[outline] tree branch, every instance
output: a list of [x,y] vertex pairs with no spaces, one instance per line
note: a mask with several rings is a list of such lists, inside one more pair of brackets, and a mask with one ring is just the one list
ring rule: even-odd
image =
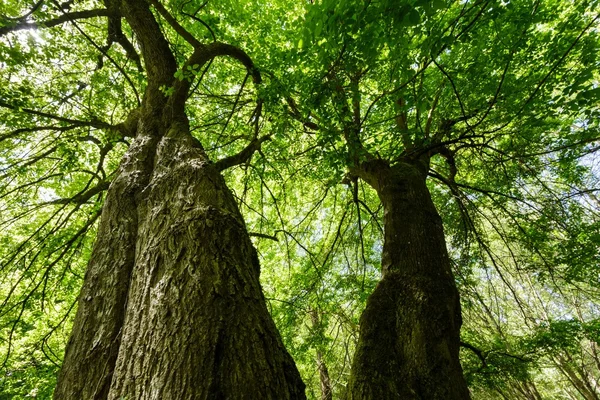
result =
[[199,41],[178,22],[164,7],[159,1],[155,0],[149,0],[149,1],[159,13],[177,33],[195,48],[203,46],[201,42]]
[[277,237],[265,234],[254,232],[248,232],[248,235],[251,237],[256,237],[273,240],[278,242],[279,241]]
[[[187,70],[188,66],[198,66],[194,69],[200,69],[208,62],[219,56],[228,56],[238,61],[245,66],[252,79],[254,84],[258,85],[263,81],[260,73],[247,53],[238,47],[228,44],[220,42],[215,42],[207,45],[200,44],[183,66],[183,70]],[[172,108],[175,113],[183,111],[188,94],[190,88],[193,80],[183,79],[181,80],[176,80],[173,85],[174,89],[174,94],[170,97],[168,106]],[[258,99],[256,108],[253,117],[258,128],[258,121],[261,115],[262,107],[262,100]]]
[[0,101],[0,107],[10,109],[14,111],[22,112],[33,115],[39,116],[44,118],[51,119],[58,121],[69,123],[75,126],[89,126],[94,127],[100,129],[115,129],[116,127],[110,124],[100,120],[94,119],[90,121],[86,121],[76,120],[64,117],[59,116],[44,112],[33,110],[34,109],[23,108],[16,106]]
[[248,145],[248,146],[238,153],[232,156],[227,157],[217,161],[215,164],[216,167],[220,172],[233,166],[241,164],[250,160],[254,153],[260,149],[263,142],[271,139],[270,135],[268,135],[252,140]]
[[4,35],[10,32],[29,29],[34,29],[42,27],[48,28],[60,25],[66,22],[82,19],[86,19],[98,17],[108,17],[113,15],[113,13],[107,9],[95,9],[93,10],[88,10],[65,13],[56,18],[45,21],[39,21],[30,22],[25,20],[21,20],[11,25],[0,27],[0,36]]
[[108,189],[111,182],[109,181],[102,181],[95,186],[87,190],[88,191],[81,192],[70,198],[59,199],[51,201],[45,204],[72,204],[70,203],[82,204],[86,202],[94,196]]
[[481,361],[482,365],[478,371],[479,372],[485,368],[487,367],[486,356],[485,356],[483,351],[476,347],[468,343],[461,341],[460,340],[459,346],[471,350]]

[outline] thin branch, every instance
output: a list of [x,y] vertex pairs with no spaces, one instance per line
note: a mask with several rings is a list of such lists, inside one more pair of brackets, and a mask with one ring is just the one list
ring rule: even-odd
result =
[[48,28],[63,24],[63,23],[82,19],[86,19],[98,17],[108,17],[114,15],[112,12],[107,9],[95,9],[93,10],[88,10],[66,13],[56,18],[45,21],[37,21],[31,22],[24,20],[22,20],[12,25],[8,25],[0,28],[0,36],[7,34],[7,33],[21,30],[41,28]]
[[577,38],[573,41],[569,47],[560,58],[552,67],[548,72],[541,80],[516,113],[514,118],[498,127],[483,133],[491,133],[496,132],[502,129],[507,126],[523,112],[528,104],[533,100],[539,91],[544,86],[546,82],[554,72],[563,62],[571,52],[583,36],[594,24],[599,17],[600,19],[600,14],[597,14],[592,20],[580,33]]
[[159,13],[177,33],[195,48],[203,46],[203,44],[199,41],[176,20],[164,7],[159,1],[155,0],[149,0],[149,1]]
[[184,11],[183,7],[188,4],[191,0],[186,3],[182,4],[181,9],[182,14],[191,18],[198,22],[200,22],[210,33],[213,39],[213,43],[217,41],[215,33],[209,25],[201,19],[196,16],[198,12],[208,4],[208,0],[203,3],[194,13],[195,14],[190,14]]
[[23,15],[19,17],[13,18],[4,16],[4,18],[14,21],[19,21],[24,20],[35,12],[43,4],[44,0],[38,0],[38,2],[34,4],[30,10]]
[[248,235],[251,237],[256,237],[273,240],[273,241],[279,241],[277,237],[275,236],[265,234],[256,232],[248,232]]
[[[2,101],[0,101],[0,107],[10,109],[14,111],[21,112],[42,117],[72,124],[77,127],[84,126],[88,126],[100,129],[114,129],[115,126],[95,118],[90,121],[86,121],[76,120],[48,113],[35,110],[12,105]],[[57,130],[61,130],[61,128],[57,128]]]
[[133,91],[135,95],[137,102],[138,108],[141,104],[141,102],[139,94],[135,85],[129,76],[121,66],[110,56],[108,54],[104,49],[96,44],[94,40],[81,29],[75,22],[76,21],[71,21],[72,25],[83,35],[86,40],[104,56],[110,60],[111,62],[124,77]]

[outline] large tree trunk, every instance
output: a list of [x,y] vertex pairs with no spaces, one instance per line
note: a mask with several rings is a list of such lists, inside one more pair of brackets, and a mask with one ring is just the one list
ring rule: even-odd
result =
[[[191,82],[173,79],[178,65],[146,0],[104,0],[105,4],[126,19],[140,43],[148,79],[142,105],[132,116],[137,120],[134,142],[124,157],[120,168],[108,191],[95,244],[86,274],[72,333],[54,395],[55,399],[89,400],[120,399],[305,399],[304,386],[267,310],[259,281],[259,262],[234,199],[219,172],[190,133],[184,108]],[[187,63],[202,64],[218,55],[230,55],[244,63],[256,84],[261,81],[249,57],[239,49],[223,44],[211,47],[194,42],[195,51]],[[175,92],[168,98],[158,89],[163,85],[173,87]],[[165,15],[179,33],[183,29]],[[156,2],[157,11],[165,10]]]
[[441,219],[431,199],[426,183],[426,163],[404,162],[392,167],[378,160],[363,164],[358,174],[376,190],[384,207],[384,228],[385,234],[382,258],[382,278],[368,300],[366,308],[361,318],[360,337],[354,359],[349,389],[349,399],[399,399],[448,400],[469,399],[469,394],[459,361],[459,333],[461,322],[459,297],[451,270],[449,258],[447,253]]
[[112,184],[104,207],[97,240],[85,279],[73,330],[54,399],[304,399],[304,386],[267,310],[260,286],[258,260],[233,197],[220,174],[184,124],[175,124],[159,139],[140,133],[125,157],[118,176]]

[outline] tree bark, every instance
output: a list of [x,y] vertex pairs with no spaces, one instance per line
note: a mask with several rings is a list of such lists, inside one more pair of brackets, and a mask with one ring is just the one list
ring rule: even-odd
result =
[[382,278],[368,300],[366,308],[361,318],[360,336],[354,359],[348,394],[349,399],[399,399],[448,400],[469,399],[469,393],[459,361],[459,351],[461,318],[459,296],[451,270],[441,219],[431,199],[426,183],[428,161],[403,161],[392,167],[380,160],[372,160],[362,164],[354,172],[376,190],[384,208],[384,241],[382,257]]
[[304,399],[304,387],[293,361],[285,349],[267,309],[260,285],[258,260],[233,197],[221,176],[185,125],[175,124],[162,138],[154,138],[140,134],[125,157],[118,176],[110,187],[95,246],[85,279],[73,330],[54,399]]
[[143,134],[135,140],[122,162],[118,173],[111,185],[104,204],[96,241],[87,269],[79,299],[77,313],[54,395],[54,399],[105,399],[108,393],[118,352],[128,294],[130,276],[135,262],[138,218],[136,199],[147,183],[152,169],[152,160],[156,139]]

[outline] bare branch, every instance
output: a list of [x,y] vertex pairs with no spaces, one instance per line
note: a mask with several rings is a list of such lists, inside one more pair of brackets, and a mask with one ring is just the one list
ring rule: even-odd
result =
[[45,21],[36,21],[32,22],[24,20],[21,20],[12,25],[8,25],[0,28],[0,36],[7,34],[7,33],[21,30],[41,28],[48,28],[60,25],[66,22],[82,19],[86,19],[98,17],[107,17],[113,15],[108,9],[95,9],[93,10],[88,10],[65,13],[56,18]]
[[254,232],[248,232],[248,235],[251,237],[256,237],[273,240],[278,242],[279,241],[277,237],[265,234]]

